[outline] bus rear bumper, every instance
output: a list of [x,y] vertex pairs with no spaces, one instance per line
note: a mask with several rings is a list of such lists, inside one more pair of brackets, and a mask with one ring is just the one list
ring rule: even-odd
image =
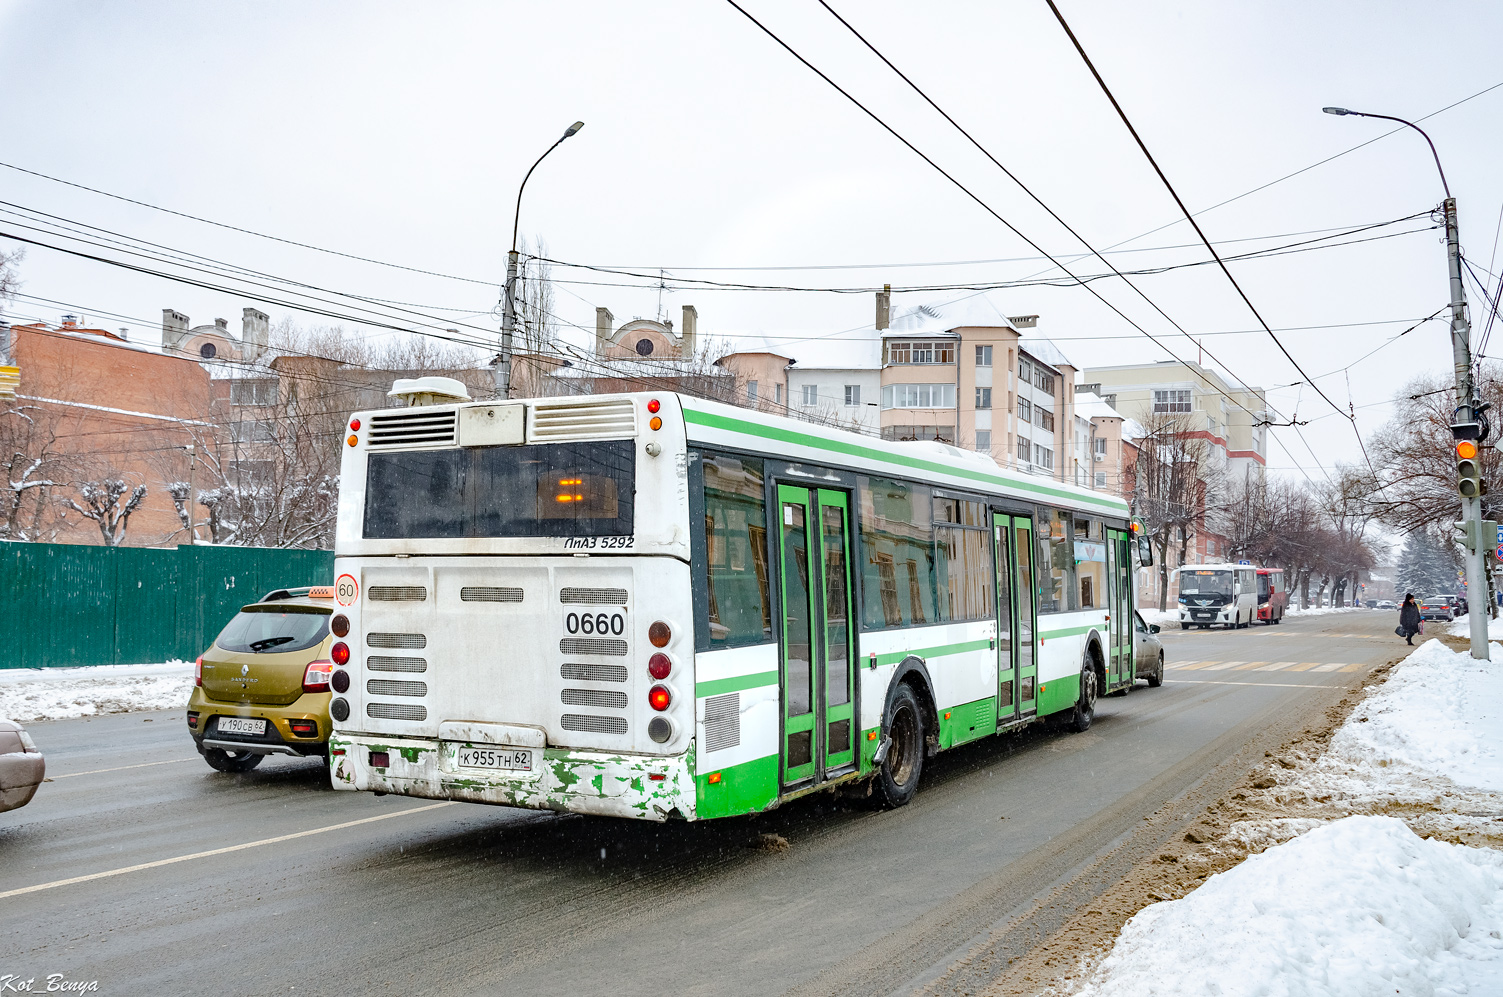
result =
[[679,756],[621,755],[598,751],[544,747],[528,773],[461,768],[456,765],[459,743],[434,739],[334,733],[329,741],[331,781],[336,790],[360,790],[431,799],[480,803],[648,820],[695,819],[695,782],[693,774],[693,747]]

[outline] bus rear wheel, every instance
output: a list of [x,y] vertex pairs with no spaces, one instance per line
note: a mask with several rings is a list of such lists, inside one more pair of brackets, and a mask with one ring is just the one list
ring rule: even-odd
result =
[[1093,662],[1088,656],[1080,674],[1080,695],[1067,722],[1068,729],[1077,732],[1084,732],[1091,726],[1099,694],[1099,688],[1097,672]]
[[903,683],[895,688],[888,702],[886,733],[888,748],[875,780],[875,795],[880,805],[887,808],[895,808],[905,805],[916,793],[923,765],[924,745],[923,715],[917,698],[910,685]]

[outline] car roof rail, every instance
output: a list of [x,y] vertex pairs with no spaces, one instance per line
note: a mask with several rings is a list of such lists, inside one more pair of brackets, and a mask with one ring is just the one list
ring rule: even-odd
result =
[[286,588],[274,590],[263,596],[259,601],[263,602],[308,596],[311,587],[301,587],[297,588]]

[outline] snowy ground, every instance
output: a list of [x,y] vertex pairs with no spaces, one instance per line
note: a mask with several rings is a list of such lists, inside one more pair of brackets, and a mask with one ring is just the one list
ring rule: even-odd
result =
[[[1470,622],[1469,615],[1464,614],[1456,619],[1450,626],[1449,632],[1453,635],[1467,637],[1470,633]],[[1489,620],[1489,641],[1503,642],[1503,613],[1499,618]]]
[[[1289,617],[1304,617],[1369,611],[1371,607],[1314,607],[1303,610],[1291,605],[1284,614]],[[1146,623],[1163,625],[1171,623],[1178,624],[1178,610],[1174,607],[1162,612],[1155,610],[1139,610]]]
[[1147,907],[1130,921],[1080,994],[1094,997],[1147,994],[1291,995],[1503,995],[1503,850],[1445,842],[1440,837],[1503,842],[1503,646],[1493,645],[1499,664],[1477,662],[1430,639],[1393,671],[1388,680],[1355,708],[1321,756],[1300,761],[1277,779],[1257,783],[1296,816],[1232,824],[1228,843],[1260,851],[1181,898]]
[[0,716],[23,723],[110,713],[177,708],[186,706],[193,684],[193,666],[192,662],[172,661],[157,664],[37,669],[0,669]]

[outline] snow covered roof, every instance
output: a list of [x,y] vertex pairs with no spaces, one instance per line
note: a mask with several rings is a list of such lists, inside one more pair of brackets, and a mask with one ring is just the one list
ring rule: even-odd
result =
[[1046,338],[1024,338],[1020,345],[1022,350],[1038,360],[1044,363],[1057,368],[1061,366],[1076,367],[1052,341]]
[[1076,414],[1087,419],[1109,418],[1126,419],[1098,395],[1092,392],[1077,392],[1075,396]]
[[730,372],[718,367],[705,368],[691,360],[676,359],[654,360],[612,359],[608,360],[591,358],[587,361],[581,361],[576,358],[569,364],[548,371],[550,377],[565,379],[622,378],[679,378],[691,376],[728,377]]

